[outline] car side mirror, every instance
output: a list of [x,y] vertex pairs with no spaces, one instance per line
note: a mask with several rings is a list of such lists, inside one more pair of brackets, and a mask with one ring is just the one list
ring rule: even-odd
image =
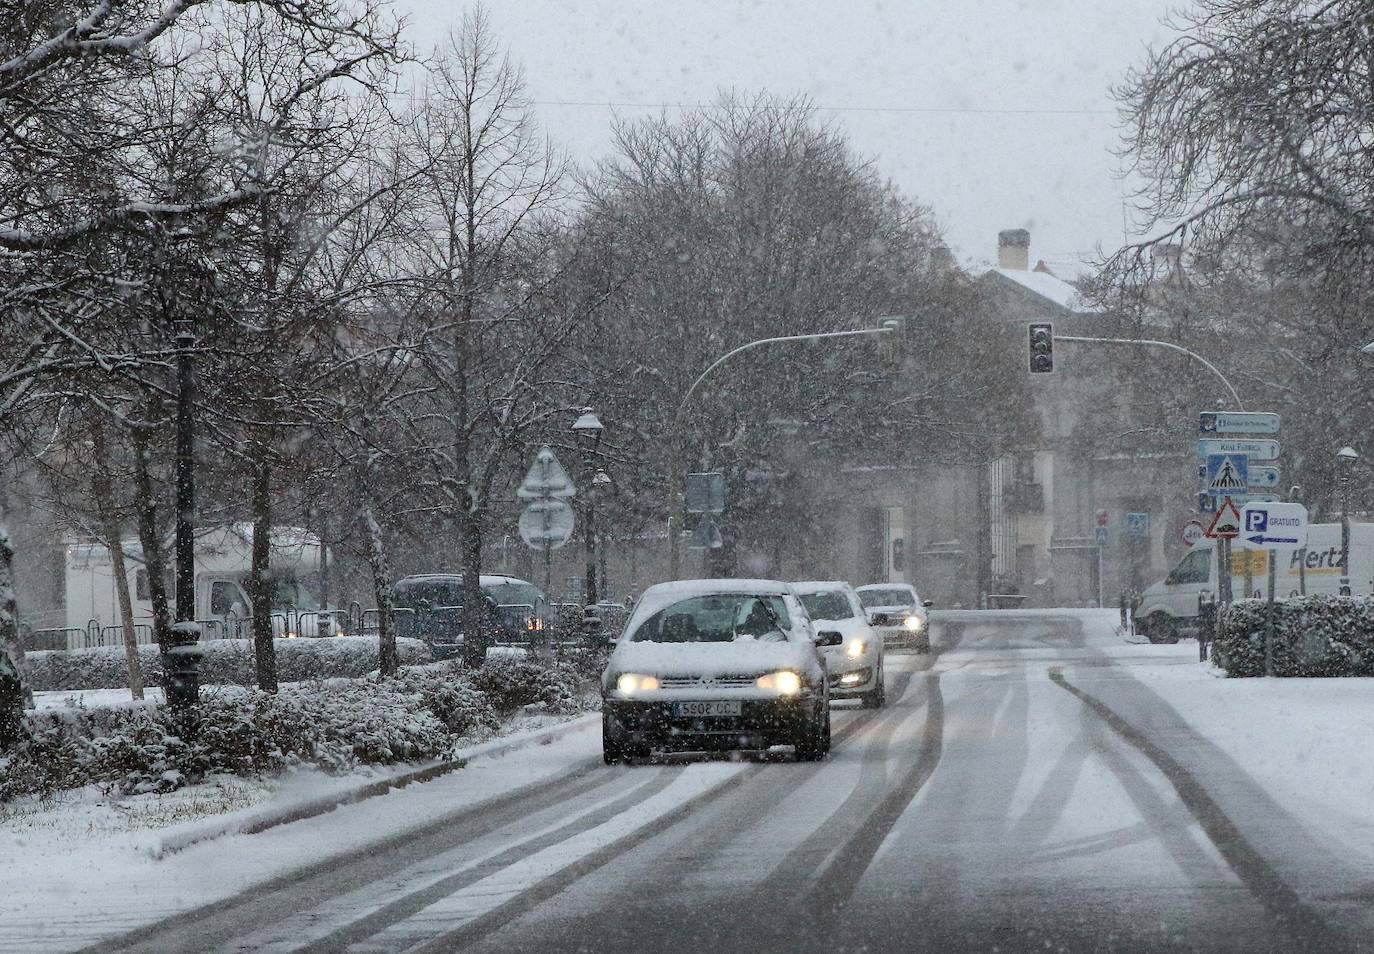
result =
[[843,642],[843,635],[837,631],[821,631],[816,634],[815,643],[816,647],[828,647],[841,645]]
[[922,606],[926,608],[930,608],[934,606],[934,601],[930,599],[926,599],[922,601]]

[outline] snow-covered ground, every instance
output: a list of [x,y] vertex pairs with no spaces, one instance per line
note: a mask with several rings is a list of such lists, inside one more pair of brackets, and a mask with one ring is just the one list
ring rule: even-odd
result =
[[45,809],[0,810],[0,953],[28,954],[75,949],[118,930],[130,929],[177,911],[234,894],[262,881],[402,831],[455,810],[568,771],[600,758],[599,722],[584,718],[578,728],[549,743],[473,759],[463,768],[427,783],[399,790],[258,835],[230,835],[157,858],[167,826],[195,824],[213,815],[330,794],[359,781],[357,776],[334,778],[314,771],[271,781],[224,780],[216,784],[193,786],[171,795],[100,799],[86,793],[66,798]]

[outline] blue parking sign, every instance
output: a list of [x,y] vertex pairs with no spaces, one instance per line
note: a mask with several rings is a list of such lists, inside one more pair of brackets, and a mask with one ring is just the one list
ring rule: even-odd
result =
[[1149,532],[1149,513],[1126,513],[1124,530],[1127,536],[1147,536]]

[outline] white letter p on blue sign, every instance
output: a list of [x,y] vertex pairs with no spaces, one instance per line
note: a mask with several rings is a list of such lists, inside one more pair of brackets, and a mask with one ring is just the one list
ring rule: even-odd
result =
[[1259,510],[1251,510],[1247,509],[1245,513],[1246,523],[1246,533],[1262,533],[1267,530],[1268,515],[1267,511]]

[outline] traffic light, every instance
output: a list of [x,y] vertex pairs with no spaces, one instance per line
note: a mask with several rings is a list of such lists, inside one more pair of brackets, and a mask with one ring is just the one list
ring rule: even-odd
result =
[[1043,374],[1054,373],[1053,344],[1053,327],[1051,323],[1029,323],[1028,328],[1028,342],[1029,348],[1028,359],[1029,371],[1033,374]]

